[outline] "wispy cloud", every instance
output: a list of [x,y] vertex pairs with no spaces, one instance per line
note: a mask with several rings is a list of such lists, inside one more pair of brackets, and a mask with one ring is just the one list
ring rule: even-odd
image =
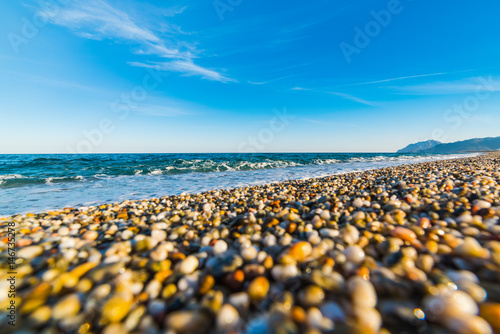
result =
[[371,81],[360,82],[347,84],[336,85],[331,87],[346,87],[351,86],[366,85],[382,83],[390,82],[395,81],[405,80],[428,77],[439,76],[454,74],[470,72],[479,70],[477,69],[466,69],[468,70],[463,70],[447,72],[440,72],[423,74],[406,76],[397,77],[377,80]]
[[487,77],[474,77],[450,81],[439,81],[416,85],[398,86],[389,86],[385,88],[393,89],[403,93],[417,95],[437,95],[460,94],[474,93],[479,90],[487,90],[491,92],[496,92],[500,91],[500,77],[495,77],[489,76]]
[[277,81],[287,78],[295,76],[292,74],[289,75],[282,76],[274,79],[272,79],[270,80],[257,82],[253,81],[249,81],[247,82],[253,85],[264,85]]
[[[196,48],[192,45],[181,40],[179,36],[185,34],[180,28],[174,25],[165,26],[164,20],[156,30],[137,23],[138,19],[133,18],[102,0],[80,0],[71,2],[60,8],[55,8],[41,4],[38,12],[51,23],[71,29],[78,35],[84,38],[99,40],[108,39],[134,44],[135,48],[130,52],[154,56],[169,60],[156,65],[160,70],[178,72],[188,75],[195,75],[215,81],[227,82],[231,80],[214,70],[204,68],[194,63],[193,59],[198,57]],[[173,7],[175,8],[156,9],[154,14],[166,17],[171,17],[182,13],[187,7]],[[131,65],[143,67],[152,60],[147,59],[144,63],[138,62],[130,62]],[[168,36],[163,36],[168,33]]]
[[158,63],[150,63],[130,62],[129,64],[133,66],[148,68],[151,68],[162,71],[173,71],[182,73],[183,75],[190,76],[196,75],[209,80],[224,82],[235,81],[235,80],[224,76],[218,72],[199,66],[195,64],[190,60],[178,60],[174,61]]
[[139,41],[160,42],[160,40],[154,33],[147,29],[137,26],[130,18],[127,14],[116,9],[105,2],[100,0],[93,0],[89,1],[76,1],[69,3],[67,7],[62,7],[58,9],[52,7],[42,7],[40,14],[54,24],[67,27],[71,29],[83,31],[84,37],[97,39],[116,38],[132,41]]
[[409,79],[426,77],[443,75],[448,73],[442,72],[440,73],[434,73],[418,75],[407,76],[391,78],[373,81],[362,82],[345,85],[341,85],[344,86],[348,86],[363,85],[381,83],[403,80]]
[[359,103],[364,105],[373,106],[374,106],[374,103],[370,101],[365,100],[359,97],[349,94],[341,92],[324,91],[320,90],[310,89],[299,87],[295,87],[290,90],[303,91],[307,91],[319,93],[328,94],[344,98],[344,99]]

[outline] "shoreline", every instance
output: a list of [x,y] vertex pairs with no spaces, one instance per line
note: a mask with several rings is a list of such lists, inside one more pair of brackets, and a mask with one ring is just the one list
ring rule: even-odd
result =
[[[16,330],[107,333],[152,332],[226,332],[245,331],[255,333],[265,330],[295,332],[386,333],[403,330],[427,333],[438,331],[461,333],[494,333],[500,313],[500,196],[500,153],[490,153],[474,157],[426,162],[299,180],[289,180],[268,184],[100,205],[87,208],[68,208],[45,213],[16,215],[0,219],[0,249],[5,260],[8,253],[8,224],[15,231],[16,253],[23,261],[15,264],[17,288],[16,299],[0,299],[1,311],[14,301],[17,324]],[[2,276],[7,273],[8,261],[2,260]]]
[[[105,204],[147,200],[154,198],[162,198],[166,196],[178,196],[184,194],[200,194],[208,191],[227,190],[250,186],[260,186],[296,180],[301,181],[351,173],[361,172],[390,167],[394,167],[431,161],[438,161],[478,156],[485,153],[475,152],[474,153],[454,155],[410,157],[394,161],[375,160],[371,161],[344,161],[333,164],[324,164],[297,166],[291,166],[275,168],[266,168],[246,171],[234,170],[219,172],[212,172],[200,173],[204,179],[208,174],[215,180],[222,181],[218,185],[214,180],[201,189],[198,185],[189,185],[191,180],[171,180],[178,186],[173,190],[168,188],[170,184],[162,185],[157,193],[162,193],[163,196],[131,195],[126,195],[119,192],[115,195],[116,200],[106,199],[89,198],[91,189],[102,193],[102,187],[88,189],[83,185],[82,191],[87,191],[82,194],[80,199],[61,205],[47,203],[43,206],[32,202],[35,198],[29,197],[25,199],[38,209],[23,209],[5,214],[0,214],[0,218],[7,218],[14,215],[23,215],[27,213],[56,211],[68,207],[74,208],[94,206]],[[166,177],[173,178],[184,176],[196,175],[197,173],[187,173],[179,175],[160,175]],[[26,188],[20,188],[25,196],[33,196],[31,191],[26,192]],[[184,191],[179,190],[179,184],[187,185],[188,190]],[[63,201],[63,195],[58,195],[55,200]],[[117,186],[119,187],[132,188],[125,183]],[[241,181],[245,179],[259,179],[263,180],[255,181]],[[37,192],[53,191],[49,187],[46,191],[41,188]],[[70,189],[69,197],[75,196],[74,189],[72,194]],[[247,183],[240,186],[235,186],[236,183]],[[106,184],[110,188],[114,188],[113,184]],[[114,196],[108,192],[107,195],[99,197]],[[149,175],[141,175],[141,177],[149,177]],[[0,202],[0,210],[4,204]],[[348,165],[350,169],[343,170]],[[145,182],[154,183],[149,180]],[[240,176],[235,177],[236,173]],[[46,183],[45,187],[51,182]],[[7,187],[6,191],[11,190]]]

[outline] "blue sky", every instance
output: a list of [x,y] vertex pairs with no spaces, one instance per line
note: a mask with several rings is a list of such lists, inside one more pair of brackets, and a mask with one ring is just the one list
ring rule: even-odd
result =
[[390,152],[416,141],[431,139],[454,141],[475,137],[498,136],[500,91],[500,3],[495,0],[442,2],[426,0],[354,1],[350,0],[305,2],[301,1],[273,2],[258,0],[178,1],[46,0],[42,1],[4,1],[0,3],[0,68],[1,112],[0,153],[147,152]]

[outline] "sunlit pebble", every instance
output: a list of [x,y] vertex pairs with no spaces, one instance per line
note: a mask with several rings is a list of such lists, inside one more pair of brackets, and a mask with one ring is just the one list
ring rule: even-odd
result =
[[227,243],[223,240],[218,240],[213,247],[213,250],[215,254],[221,254],[227,251],[228,247]]
[[232,305],[228,304],[224,304],[217,315],[216,322],[217,328],[223,331],[233,330],[238,326],[239,316],[238,312]]
[[432,227],[431,223],[429,219],[425,217],[420,217],[417,223],[417,227],[418,226],[425,229]]
[[407,228],[401,227],[396,227],[391,231],[391,235],[395,237],[399,238],[405,241],[411,241],[416,239],[417,237],[415,233],[411,230]]
[[242,249],[240,255],[241,253],[242,258],[247,261],[252,261],[257,257],[258,253],[258,251],[256,247],[255,246],[251,246]]
[[163,230],[154,230],[151,232],[151,236],[155,241],[160,242],[166,239],[166,232]]
[[353,245],[348,247],[344,250],[344,254],[346,257],[347,261],[357,264],[359,264],[364,260],[365,256],[365,254],[362,248],[357,245]]
[[415,317],[419,319],[420,320],[425,320],[425,314],[420,308],[416,308],[415,310],[414,308],[414,313]]

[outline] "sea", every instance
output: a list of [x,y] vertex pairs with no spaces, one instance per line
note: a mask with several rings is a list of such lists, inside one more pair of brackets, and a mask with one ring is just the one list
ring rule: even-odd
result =
[[90,206],[131,200],[153,198],[184,193],[200,193],[208,190],[236,188],[244,186],[264,184],[293,179],[304,179],[357,171],[361,171],[399,165],[469,156],[474,154],[461,155],[397,154],[393,153],[223,153],[218,154],[91,154],[87,155],[73,154],[40,154],[0,155],[0,217],[31,212],[40,212],[68,207]]

